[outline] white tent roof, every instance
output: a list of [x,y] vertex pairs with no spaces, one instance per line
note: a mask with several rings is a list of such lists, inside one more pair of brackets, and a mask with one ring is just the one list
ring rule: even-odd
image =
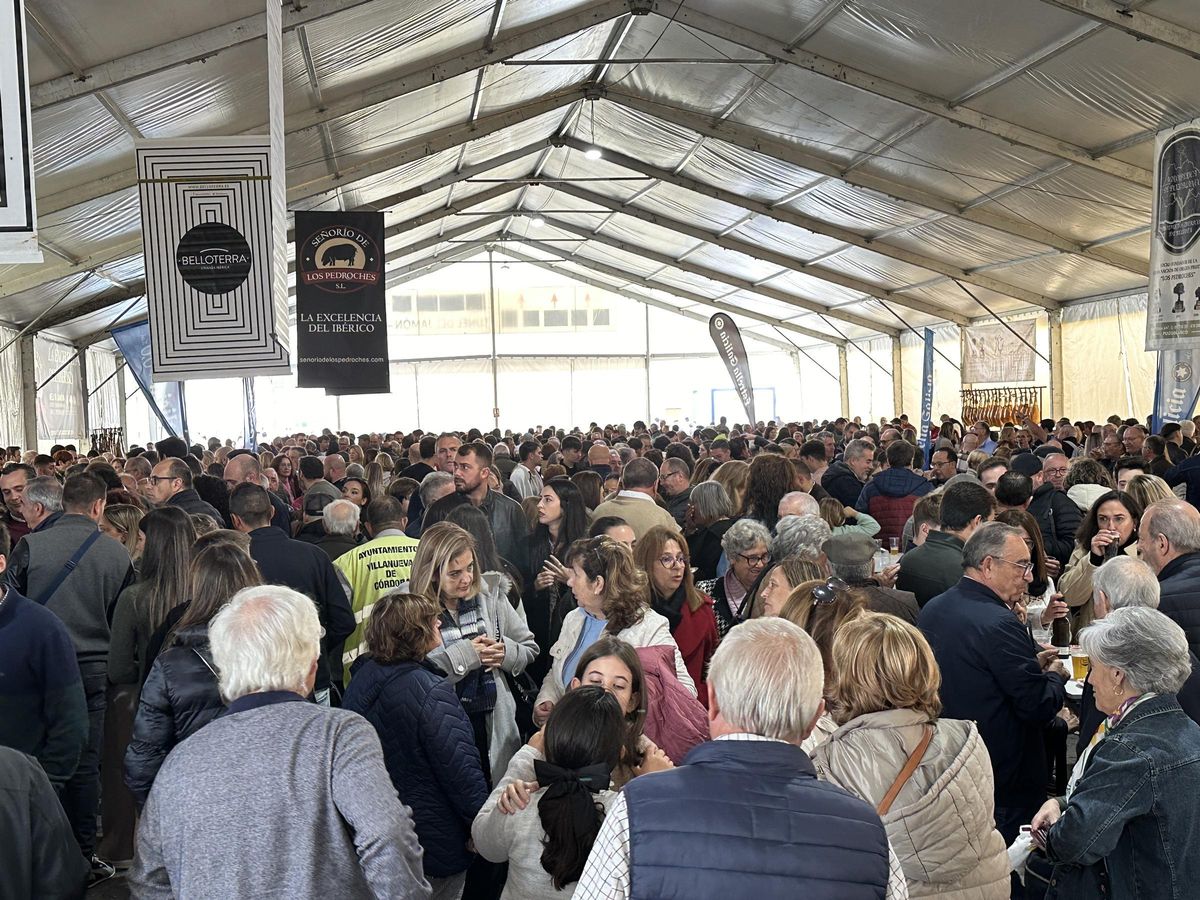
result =
[[[1145,288],[1154,131],[1200,115],[1200,6],[1192,0],[988,0],[793,0],[789,3],[649,0],[316,0],[284,7],[289,203],[294,208],[385,208],[392,266],[407,277],[495,242],[582,276],[704,312],[706,298],[753,312],[749,330],[774,337],[773,320],[838,340],[984,316],[1039,308]],[[140,227],[133,161],[134,139],[265,131],[266,111],[264,17],[252,0],[158,3],[74,0],[30,3],[30,65],[43,265],[0,267],[0,319],[21,325],[60,300],[39,324],[73,340],[100,333],[114,318],[144,315]],[[584,157],[594,143],[605,158]]]

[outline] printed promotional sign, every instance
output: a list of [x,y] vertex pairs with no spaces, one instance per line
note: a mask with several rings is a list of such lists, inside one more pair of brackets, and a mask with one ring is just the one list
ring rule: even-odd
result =
[[187,424],[183,382],[153,382],[151,371],[151,338],[149,325],[146,321],[134,324],[112,328],[110,334],[125,359],[127,367],[141,390],[150,408],[170,435],[187,439]]
[[920,446],[925,455],[925,468],[929,467],[931,456],[931,443],[930,439],[934,381],[934,332],[929,328],[924,328],[924,351],[922,383]]
[[709,331],[719,354],[724,362],[733,384],[746,413],[748,423],[752,424],[756,423],[753,389],[746,350],[737,325],[727,316],[719,313],[712,316],[709,321]]
[[264,136],[138,141],[136,151],[146,268],[146,282],[153,378],[158,381],[204,378],[290,374],[288,315],[286,293],[281,304],[272,290],[272,236],[268,137]]
[[1009,323],[1015,335],[1002,325],[975,325],[963,330],[963,352],[962,381],[966,384],[1009,384],[1034,381],[1035,377],[1035,356],[1036,324],[1034,319]]
[[32,159],[32,132],[30,111],[24,6],[22,0],[0,0],[0,264],[41,263],[43,259],[38,245],[36,227],[36,208]]
[[1200,339],[1200,246],[1196,243],[1200,235],[1200,119],[1157,134],[1147,317],[1146,350],[1180,350],[1195,346]]
[[296,229],[297,374],[299,387],[324,387],[327,394],[387,393],[390,389],[390,370],[388,359],[384,259],[384,213],[364,212],[295,212]]
[[1200,380],[1196,368],[1200,362],[1194,349],[1171,351],[1158,352],[1158,361],[1153,413],[1151,424],[1152,431],[1157,434],[1165,422],[1183,422],[1191,418],[1200,390]]

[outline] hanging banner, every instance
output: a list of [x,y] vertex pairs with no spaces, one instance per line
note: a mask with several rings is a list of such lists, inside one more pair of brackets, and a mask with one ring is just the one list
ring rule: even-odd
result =
[[930,439],[934,380],[934,333],[932,329],[924,328],[924,352],[922,382],[920,445],[925,457],[925,468],[929,467],[931,456],[931,443]]
[[243,382],[244,408],[245,414],[243,447],[252,450],[257,454],[258,450],[257,418],[254,382],[252,378],[245,378]]
[[962,381],[966,384],[1010,384],[1035,381],[1035,356],[1036,322],[1032,320],[1011,322],[1012,333],[1001,324],[975,325],[962,330],[963,342]]
[[324,387],[328,395],[390,392],[390,375],[387,334],[384,259],[384,214],[372,212],[295,212],[296,256],[297,377],[298,387]]
[[709,319],[709,332],[729,374],[747,416],[748,423],[752,425],[756,423],[753,387],[745,347],[736,324],[727,316],[717,313]]
[[1195,346],[1200,339],[1200,221],[1200,118],[1178,127],[1159,132],[1156,137],[1153,220],[1151,238],[1148,302],[1145,350],[1179,350]]
[[151,342],[149,324],[144,322],[112,328],[110,334],[125,359],[127,367],[141,390],[150,408],[170,435],[188,440],[184,388],[182,381],[153,383],[151,371]]
[[136,151],[142,219],[153,378],[160,380],[290,374],[286,298],[279,305],[270,288],[272,263],[269,140],[266,136],[137,141]]
[[1151,430],[1158,434],[1165,422],[1183,422],[1191,417],[1200,392],[1200,375],[1196,372],[1200,362],[1200,354],[1189,350],[1159,351]]
[[39,263],[43,261],[37,238],[32,150],[33,146],[29,94],[24,3],[18,0],[0,3],[0,264]]

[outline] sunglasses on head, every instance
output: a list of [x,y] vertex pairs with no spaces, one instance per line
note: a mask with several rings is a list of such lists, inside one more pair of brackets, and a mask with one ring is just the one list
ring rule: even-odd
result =
[[824,583],[812,589],[813,601],[814,605],[826,605],[835,602],[839,594],[848,590],[848,584],[842,579],[835,576],[828,579]]

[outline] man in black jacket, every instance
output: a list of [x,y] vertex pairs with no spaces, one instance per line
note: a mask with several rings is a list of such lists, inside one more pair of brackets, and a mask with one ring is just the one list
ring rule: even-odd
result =
[[[262,486],[264,475],[260,461],[247,449],[230,454],[223,473],[223,480],[231,492],[240,484],[250,483]],[[273,512],[270,524],[280,529],[290,537],[292,533],[290,508],[283,500],[268,492],[268,496],[273,508]]]
[[942,674],[941,696],[944,717],[974,720],[991,757],[994,776],[996,826],[1008,844],[1015,839],[1021,825],[1028,824],[1045,799],[1048,772],[1043,731],[1063,707],[1067,674],[1053,649],[1039,654],[1028,633],[1009,607],[1023,595],[1032,576],[1031,556],[1022,530],[998,523],[988,523],[977,529],[963,550],[964,576],[956,586],[928,603],[921,611],[917,624],[929,641]]
[[324,633],[314,692],[318,702],[328,705],[331,680],[339,676],[343,641],[355,630],[355,619],[346,593],[327,554],[314,545],[295,540],[270,525],[272,506],[266,490],[258,485],[243,482],[230,494],[230,509],[235,529],[250,535],[250,554],[257,564],[265,583],[285,585],[310,597],[315,603]]
[[841,461],[833,462],[826,470],[821,480],[822,487],[845,507],[855,507],[862,491],[865,479],[870,470],[873,457],[873,446],[865,440],[853,440],[846,447]]
[[226,526],[219,512],[200,497],[193,487],[193,474],[190,468],[182,459],[172,457],[163,460],[155,465],[150,476],[147,494],[152,501],[159,505],[178,506],[190,515],[206,515],[213,519],[220,528]]
[[923,543],[902,555],[896,585],[898,590],[913,593],[922,608],[935,597],[957,585],[963,574],[963,547],[979,527],[990,520],[994,511],[994,502],[990,493],[980,484],[963,479],[944,489],[939,507],[939,530],[929,532]]
[[1159,609],[1184,629],[1192,653],[1200,656],[1200,511],[1188,503],[1175,499],[1154,502],[1143,512],[1138,531],[1138,554],[1158,575],[1161,593]]
[[1033,481],[1034,493],[1027,511],[1038,523],[1042,533],[1047,560],[1047,573],[1056,579],[1065,568],[1075,547],[1075,537],[1081,522],[1082,514],[1077,505],[1063,492],[1057,491],[1052,483],[1045,479],[1043,471],[1044,461],[1032,453],[1019,453],[1010,460],[1011,470],[1028,476]]

